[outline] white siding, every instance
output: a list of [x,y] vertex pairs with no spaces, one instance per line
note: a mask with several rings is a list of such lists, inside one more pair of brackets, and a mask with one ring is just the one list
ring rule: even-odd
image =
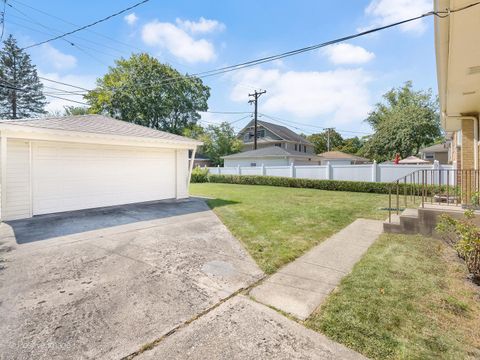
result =
[[177,192],[176,197],[179,199],[186,198],[189,196],[188,191],[189,171],[189,167],[188,150],[176,150],[176,174]]
[[241,158],[237,159],[225,159],[224,163],[224,167],[249,166],[254,163],[258,166],[260,166],[263,164],[266,166],[285,166],[289,165],[289,160],[285,158]]
[[18,140],[9,140],[7,142],[7,170],[6,199],[5,203],[6,207],[3,212],[2,219],[11,220],[23,218],[31,216],[31,204],[30,181],[30,146],[28,141]]

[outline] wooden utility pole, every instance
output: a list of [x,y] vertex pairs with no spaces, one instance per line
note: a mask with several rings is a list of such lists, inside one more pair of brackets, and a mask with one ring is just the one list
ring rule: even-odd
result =
[[333,128],[328,128],[326,129],[327,131],[327,152],[331,151],[330,150],[330,131],[335,129]]
[[253,97],[253,99],[249,101],[250,105],[252,102],[254,105],[254,150],[258,149],[257,148],[257,130],[258,110],[258,99],[261,95],[266,93],[266,90],[262,91],[257,91],[255,90],[254,94],[249,94],[249,97]]

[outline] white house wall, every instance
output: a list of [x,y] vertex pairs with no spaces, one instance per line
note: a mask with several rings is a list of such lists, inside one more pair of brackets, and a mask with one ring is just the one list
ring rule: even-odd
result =
[[16,140],[8,139],[7,144],[6,180],[5,205],[5,209],[2,213],[2,217],[11,220],[29,217],[31,216],[31,203],[30,182],[31,178],[30,169],[30,145],[29,141],[23,140]]
[[176,198],[178,199],[187,198],[189,195],[188,189],[189,181],[189,169],[188,150],[182,149],[177,149],[176,152],[176,179],[177,177],[176,185],[177,187],[176,192]]
[[262,164],[266,166],[285,166],[289,165],[289,160],[285,158],[247,158],[243,159],[225,159],[224,163],[224,167],[249,166],[254,162],[257,166],[261,166]]

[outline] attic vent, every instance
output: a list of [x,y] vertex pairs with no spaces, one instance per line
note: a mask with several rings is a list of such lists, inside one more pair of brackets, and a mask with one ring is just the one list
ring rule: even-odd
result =
[[467,91],[469,92],[464,92],[461,94],[466,95],[472,95],[476,93],[476,91]]
[[467,69],[467,73],[468,75],[479,74],[480,72],[480,66],[472,66],[474,67],[470,67]]

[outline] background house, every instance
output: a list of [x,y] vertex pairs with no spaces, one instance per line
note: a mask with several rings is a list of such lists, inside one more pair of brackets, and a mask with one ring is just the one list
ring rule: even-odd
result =
[[254,150],[254,121],[252,120],[239,132],[237,137],[243,142],[243,150],[239,153],[223,157],[225,167],[246,166],[261,166],[262,164],[266,166],[286,166],[291,164],[298,165],[319,165],[321,160],[314,152],[314,145],[301,136],[284,126],[278,125],[263,121],[258,121],[257,132],[257,150]]
[[421,159],[431,162],[437,161],[441,164],[448,164],[449,162],[450,142],[443,142],[445,143],[437,144],[424,148],[419,151]]
[[271,146],[249,151],[242,152],[223,157],[224,161],[224,167],[247,166],[259,166],[263,165],[268,166],[287,166],[291,164],[298,165],[319,165],[321,159],[314,154],[301,153],[297,151],[288,150],[284,148],[275,146]]
[[332,165],[340,165],[363,164],[370,163],[372,162],[368,159],[358,156],[338,151],[328,151],[330,152],[325,152],[317,155],[320,159],[321,165],[325,165],[329,163]]
[[[275,146],[286,150],[290,153],[299,153],[315,155],[314,145],[304,138],[286,127],[279,125],[263,121],[257,121],[257,147],[258,149]],[[244,145],[242,151],[247,151],[254,150],[254,122],[252,119],[238,134],[238,138],[243,141]]]

